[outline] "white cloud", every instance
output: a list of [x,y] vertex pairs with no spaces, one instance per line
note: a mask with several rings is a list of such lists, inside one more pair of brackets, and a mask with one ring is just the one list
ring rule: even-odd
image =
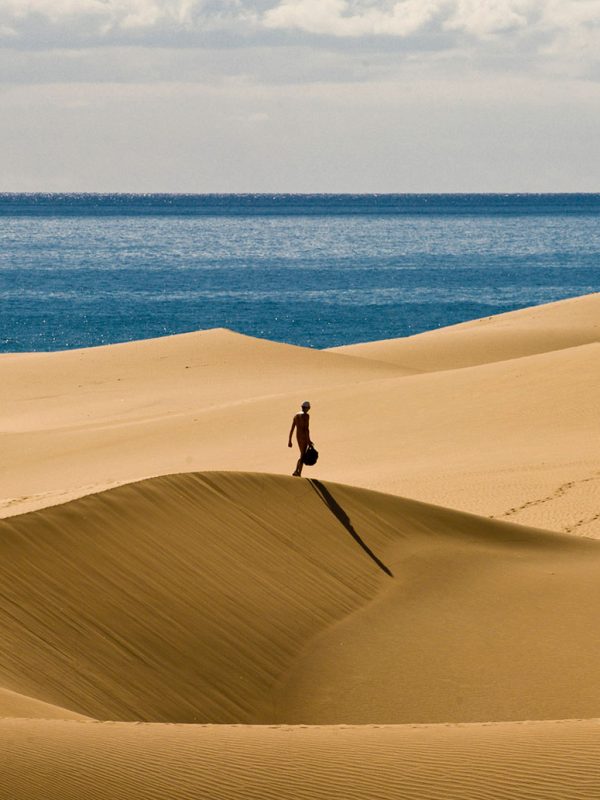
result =
[[4,27],[16,31],[23,41],[35,44],[43,40],[52,44],[58,42],[63,46],[68,46],[69,41],[79,42],[84,38],[91,42],[108,42],[112,39],[134,34],[142,38],[147,34],[204,32],[208,28],[226,28],[237,22],[249,22],[253,14],[238,0],[153,0],[3,0],[0,4],[0,31]]
[[527,25],[527,13],[535,4],[534,0],[402,0],[373,3],[366,0],[281,0],[279,4],[267,11],[263,17],[264,24],[269,28],[302,30],[308,33],[342,37],[377,36],[407,37],[417,33],[436,22],[438,30],[455,30],[479,36],[503,32]]
[[558,54],[580,56],[595,54],[596,61],[600,52],[600,0],[549,0],[544,6],[540,25],[552,35],[549,43],[545,49],[546,54]]
[[105,18],[109,15],[109,8],[100,0],[4,0],[1,7],[0,13],[16,26],[21,26],[29,20],[37,18],[43,22],[52,24],[65,23],[74,18],[85,19],[90,17]]
[[[327,62],[336,76],[363,75],[360,58],[381,76],[394,71],[402,60],[413,58],[426,67],[441,70],[453,59],[456,63],[498,71],[539,70],[552,74],[595,76],[598,72],[600,45],[600,0],[0,0],[0,42],[14,54],[15,50],[45,52],[140,47],[140,64],[152,48],[175,51],[193,48],[208,51],[221,49],[239,54],[230,58],[231,64],[248,64],[247,49],[268,50],[279,54],[305,47],[311,61],[323,69],[322,79],[328,79]],[[299,78],[308,73],[308,66],[294,55],[292,61],[280,58],[286,77],[295,69]],[[239,74],[249,74],[242,65]]]
[[190,6],[189,0],[3,0],[2,13],[11,17],[16,21],[22,21],[32,17],[45,19],[52,23],[64,22],[76,18],[82,19],[91,18],[120,24],[124,22],[128,24],[135,23],[141,26],[150,25],[168,19],[181,19]]
[[548,24],[552,24],[561,28],[568,28],[591,25],[596,27],[600,25],[600,0],[548,0],[542,4],[544,21]]
[[260,32],[285,31],[344,38],[375,37],[381,36],[406,38],[426,32],[442,36],[449,31],[479,38],[521,32],[532,37],[543,35],[565,36],[570,33],[578,35],[600,25],[600,0],[0,0],[0,34],[38,42],[50,34],[60,37],[62,46],[68,46],[70,37],[83,36],[110,44],[111,38],[135,33],[140,37],[161,34],[200,34],[217,30],[260,36]]
[[375,37],[379,36],[407,38],[427,34],[429,41],[438,37],[441,42],[448,33],[470,38],[474,43],[478,41],[487,42],[492,38],[509,42],[517,36],[528,41],[534,49],[540,41],[561,41],[561,48],[572,46],[574,54],[582,43],[596,42],[596,35],[600,27],[600,0],[280,0],[277,4],[266,10],[262,16],[262,23],[266,28],[342,38]]
[[532,0],[457,0],[452,14],[445,23],[446,28],[459,30],[477,36],[503,33],[525,28],[531,24],[537,10],[541,4]]
[[267,11],[263,17],[264,24],[270,28],[296,28],[310,33],[346,37],[373,36],[384,35],[405,37],[415,33],[439,14],[442,7],[446,4],[445,0],[402,0],[387,8],[385,3],[379,7],[370,4],[353,5],[347,0],[283,0],[279,5]]

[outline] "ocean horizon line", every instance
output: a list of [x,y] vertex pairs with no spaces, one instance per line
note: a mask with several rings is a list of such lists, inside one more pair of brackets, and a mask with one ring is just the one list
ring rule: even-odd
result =
[[179,191],[136,191],[116,190],[112,191],[80,190],[46,191],[48,190],[23,191],[1,190],[0,194],[1,198],[22,196],[31,197],[43,196],[48,197],[82,196],[105,197],[117,196],[130,197],[270,197],[438,197],[562,197],[585,196],[589,197],[600,196],[600,191],[474,191],[417,191],[395,192],[343,192],[321,191],[310,192],[304,191],[207,191],[201,192]]
[[531,216],[600,214],[600,193],[291,193],[182,193],[72,192],[0,192],[0,217],[23,216],[189,216],[435,216]]

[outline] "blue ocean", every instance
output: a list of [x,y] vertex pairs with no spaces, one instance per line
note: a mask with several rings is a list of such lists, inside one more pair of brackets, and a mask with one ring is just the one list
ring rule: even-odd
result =
[[317,348],[409,335],[475,318],[600,290],[600,194],[530,195],[192,195],[0,194],[0,352],[44,351],[105,344],[223,326],[254,336]]

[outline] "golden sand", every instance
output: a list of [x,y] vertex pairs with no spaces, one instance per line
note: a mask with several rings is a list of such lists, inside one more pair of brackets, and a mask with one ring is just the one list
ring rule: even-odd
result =
[[[407,338],[322,352],[257,340],[224,329],[64,353],[1,355],[2,429],[0,552],[0,796],[3,800],[197,797],[210,798],[599,798],[599,726],[600,498],[600,295],[592,295]],[[286,447],[291,418],[304,398],[312,401],[311,431],[322,458],[300,479],[290,477],[297,455]]]

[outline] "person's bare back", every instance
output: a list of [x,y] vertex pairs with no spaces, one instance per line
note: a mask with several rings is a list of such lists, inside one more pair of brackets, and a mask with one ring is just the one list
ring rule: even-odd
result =
[[295,429],[296,431],[296,436],[300,452],[300,457],[297,463],[293,476],[301,476],[303,463],[303,458],[307,448],[311,444],[309,426],[310,416],[308,412],[310,408],[310,403],[306,400],[302,405],[302,412],[296,414],[293,419],[291,429],[289,434],[288,447],[292,447],[292,436]]
[[309,414],[301,412],[296,414],[294,418],[296,425],[296,433],[298,439],[303,438],[308,438],[309,434]]

